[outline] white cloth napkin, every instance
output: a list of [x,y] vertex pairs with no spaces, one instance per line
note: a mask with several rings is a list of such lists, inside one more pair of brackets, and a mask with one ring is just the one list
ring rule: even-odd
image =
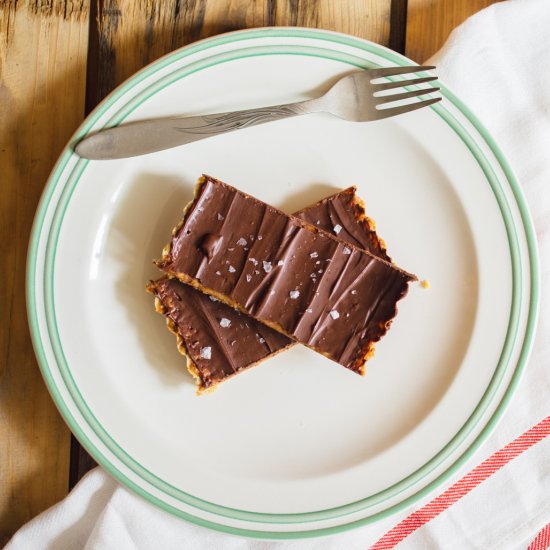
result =
[[[254,550],[295,549],[366,549],[403,518],[440,493],[481,461],[550,414],[550,337],[550,299],[543,285],[539,328],[532,356],[522,381],[501,423],[475,456],[446,486],[409,509],[374,525],[326,538],[286,542],[259,541],[226,535],[192,525],[169,515],[126,490],[99,468],[90,472],[62,502],[43,513],[22,528],[7,545],[8,550],[49,549],[178,549],[217,550],[250,549]],[[431,61],[438,66],[438,75],[471,107],[504,149],[522,184],[535,221],[541,254],[542,282],[550,280],[550,0],[512,0],[496,4],[474,16],[454,31],[443,49]],[[405,539],[398,547],[406,549],[526,548],[539,530],[550,521],[550,437],[518,457],[436,518]]]

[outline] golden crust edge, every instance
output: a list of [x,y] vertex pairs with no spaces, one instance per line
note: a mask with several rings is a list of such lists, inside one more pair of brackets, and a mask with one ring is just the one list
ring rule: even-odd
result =
[[365,203],[363,199],[357,194],[355,186],[353,186],[354,191],[352,200],[354,205],[357,208],[358,214],[357,218],[359,222],[363,223],[367,226],[368,230],[372,231],[375,235],[378,242],[387,259],[393,264],[396,264],[389,256],[387,252],[387,246],[385,240],[380,237],[377,232],[376,225],[375,221],[371,217],[367,216],[366,211]]
[[154,301],[155,311],[165,317],[166,325],[170,332],[175,335],[178,352],[186,358],[186,366],[187,370],[194,380],[197,388],[197,395],[200,395],[213,392],[218,384],[205,388],[199,372],[195,364],[187,351],[183,338],[179,333],[173,320],[167,317],[165,309],[160,298],[156,295],[154,282],[150,282],[146,287],[146,290],[150,293],[154,295]]

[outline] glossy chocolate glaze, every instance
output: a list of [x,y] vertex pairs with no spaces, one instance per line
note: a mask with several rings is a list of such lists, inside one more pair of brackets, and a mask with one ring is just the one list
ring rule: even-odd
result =
[[[161,302],[164,315],[174,323],[174,328],[182,340],[187,353],[196,367],[201,387],[206,389],[296,343],[276,331],[191,287],[176,279],[164,278],[150,284],[149,289]],[[299,218],[329,230],[339,223],[342,227],[339,238],[363,248],[384,259],[389,259],[379,237],[367,220],[362,206],[356,202],[355,188],[350,187],[296,213]],[[201,357],[200,350],[210,347],[212,351],[210,360]]]
[[201,388],[206,389],[255,364],[269,356],[294,344],[289,338],[253,319],[183,283],[176,279],[164,278],[151,283],[148,288],[160,301],[163,309],[163,314],[174,323],[173,327],[182,340],[186,353],[194,363],[199,377]]
[[408,283],[416,277],[354,245],[337,239],[344,227],[341,223],[333,225],[332,235],[295,217],[286,214],[218,180],[205,175],[195,199],[173,237],[169,251],[158,265],[169,275],[199,285],[203,291],[217,294],[230,305],[234,305],[261,322],[269,324],[299,342],[303,343],[352,370],[360,370],[373,343],[382,337],[396,313],[396,303],[407,293]]
[[376,233],[373,222],[367,218],[362,202],[356,195],[356,187],[350,187],[323,199],[317,203],[293,215],[326,231],[332,231],[336,226],[341,228],[337,235],[338,239],[351,244],[387,261],[391,261],[386,251],[384,243]]

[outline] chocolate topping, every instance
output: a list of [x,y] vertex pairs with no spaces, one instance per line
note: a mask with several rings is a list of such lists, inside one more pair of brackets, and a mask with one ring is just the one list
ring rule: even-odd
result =
[[[148,288],[161,302],[164,314],[172,323],[197,371],[201,388],[206,389],[251,366],[295,344],[285,336],[247,316],[176,279],[165,279],[150,284]],[[378,236],[367,220],[364,211],[355,194],[355,188],[351,187],[326,198],[294,215],[304,220],[317,224],[322,229],[331,229],[336,221],[343,227],[338,238],[361,246],[379,257],[388,258]],[[204,323],[204,319],[219,321],[221,328],[231,327],[238,330],[220,332],[221,336]],[[210,360],[205,360],[200,354],[200,350],[208,347],[212,350]],[[263,262],[263,269],[268,273],[273,267],[272,262]],[[206,254],[212,247],[209,242],[206,247]]]
[[[351,369],[360,371],[373,343],[382,337],[396,313],[396,302],[407,293],[408,283],[416,277],[359,248],[352,243],[348,244],[313,225],[286,214],[218,180],[205,176],[199,185],[196,197],[171,241],[170,250],[158,265],[170,276],[174,276],[210,294],[214,294],[230,305],[237,307],[251,316]],[[210,234],[223,237],[223,244],[211,255],[204,251],[203,244]],[[337,223],[332,232],[342,233],[344,225]],[[262,269],[263,262],[269,263],[271,270]]]
[[391,261],[385,250],[385,246],[376,233],[373,222],[366,217],[363,206],[355,194],[355,187],[350,187],[335,195],[323,199],[314,205],[296,213],[295,216],[326,231],[334,231],[334,228],[340,228],[337,234],[338,239],[345,241],[359,248],[363,249],[384,260]]
[[219,235],[213,234],[206,234],[202,240],[200,247],[202,252],[206,255],[208,259],[212,259],[213,256],[218,252],[223,241],[223,237]]
[[273,354],[293,344],[289,338],[253,319],[218,301],[175,279],[164,278],[151,283],[148,288],[161,302],[164,314],[173,324],[173,329],[181,338],[186,353],[194,363],[199,375],[201,388],[206,389]]

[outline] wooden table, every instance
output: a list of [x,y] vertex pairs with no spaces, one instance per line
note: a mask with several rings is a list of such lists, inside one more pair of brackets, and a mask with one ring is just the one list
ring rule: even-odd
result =
[[247,0],[96,0],[4,0],[0,5],[0,253],[3,261],[0,293],[0,546],[23,524],[62,497],[94,463],[70,435],[49,396],[36,363],[27,328],[24,291],[26,249],[33,216],[45,181],[63,146],[83,118],[112,89],[140,68],[168,52],[201,38],[241,28],[280,25],[316,27],[349,33],[387,45],[419,62],[423,61],[441,46],[453,28],[474,12],[490,4],[494,0]]

